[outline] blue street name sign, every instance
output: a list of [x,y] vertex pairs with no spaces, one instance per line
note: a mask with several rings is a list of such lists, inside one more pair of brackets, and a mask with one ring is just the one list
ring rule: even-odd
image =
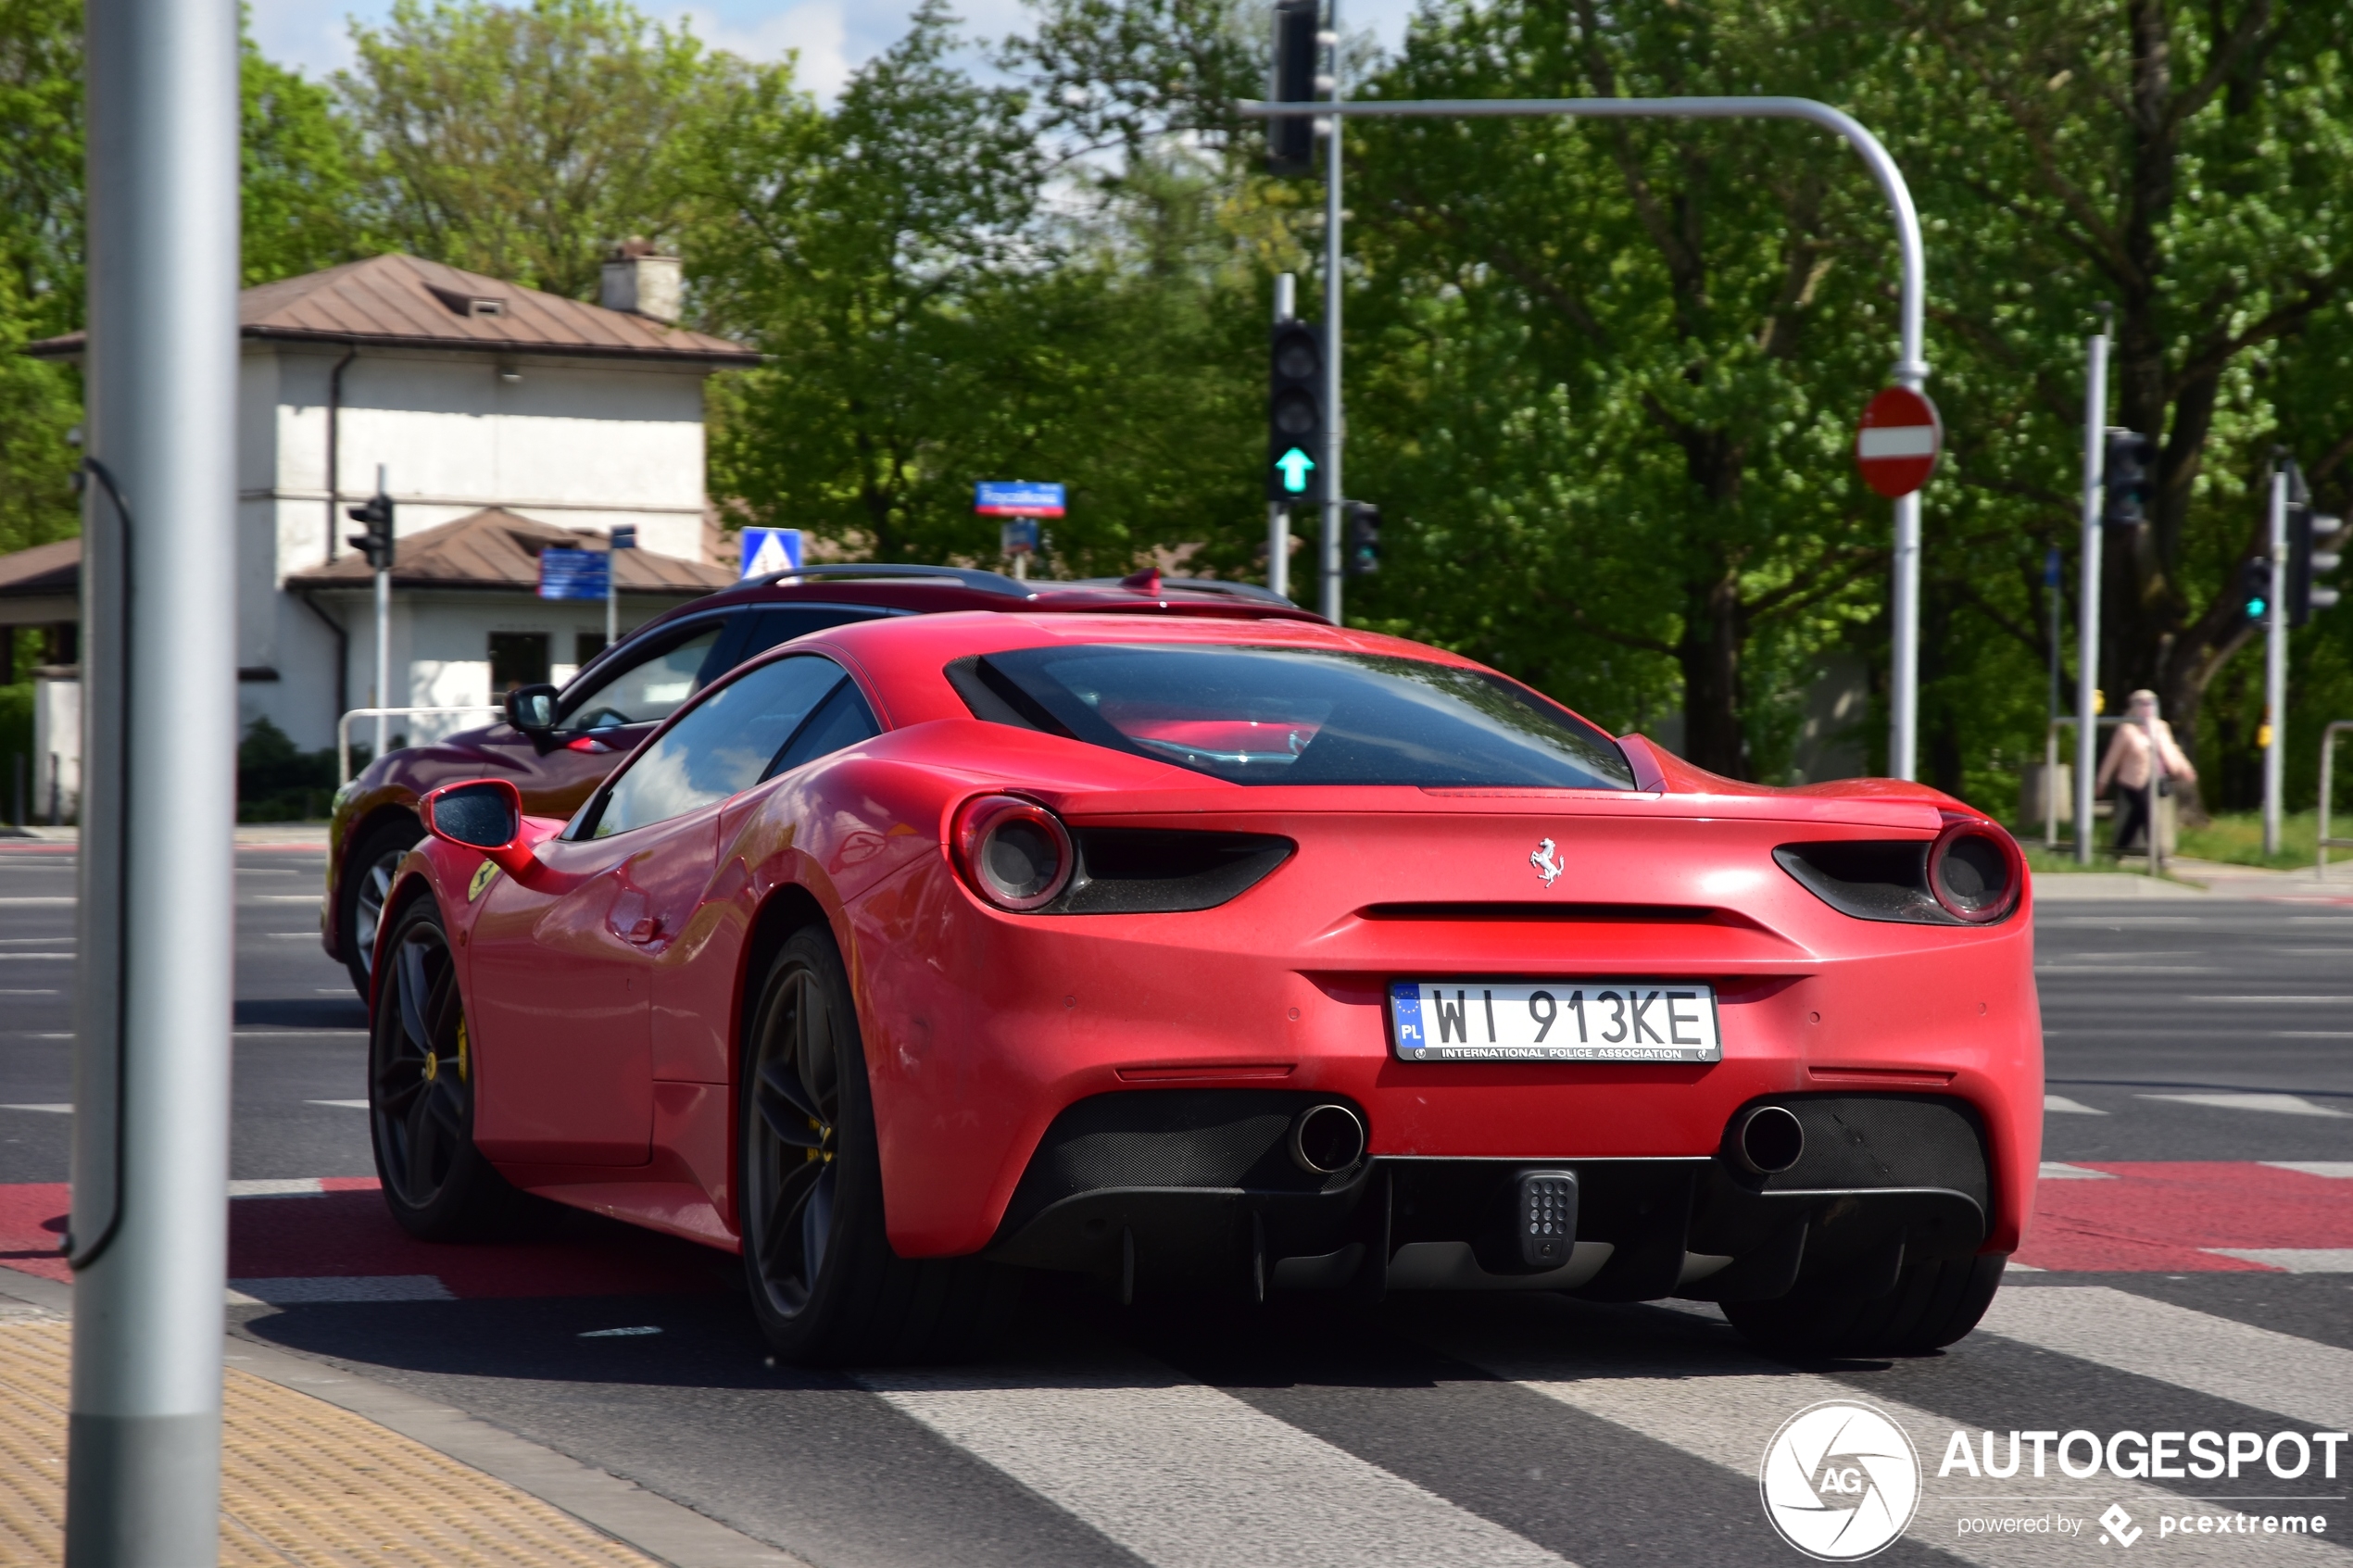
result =
[[802,530],[785,528],[748,527],[741,531],[740,579],[800,570],[804,563]]
[[543,548],[538,558],[538,597],[548,600],[602,600],[608,594],[610,557],[607,552],[561,547]]
[[1040,535],[1038,522],[1035,518],[1021,517],[1008,520],[1000,527],[1000,553],[1005,555],[1034,554],[1038,549]]
[[975,487],[975,510],[978,515],[1022,518],[1059,518],[1065,515],[1065,486],[1058,483],[1006,482],[979,482]]
[[637,528],[634,525],[617,525],[611,531],[610,538],[610,547],[615,550],[635,548],[638,546]]

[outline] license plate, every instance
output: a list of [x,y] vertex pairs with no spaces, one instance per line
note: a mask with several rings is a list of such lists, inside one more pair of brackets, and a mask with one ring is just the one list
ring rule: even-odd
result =
[[1519,984],[1479,980],[1393,982],[1389,989],[1395,1054],[1405,1060],[1522,1060],[1713,1062],[1722,1058],[1715,994],[1705,984],[1582,978]]

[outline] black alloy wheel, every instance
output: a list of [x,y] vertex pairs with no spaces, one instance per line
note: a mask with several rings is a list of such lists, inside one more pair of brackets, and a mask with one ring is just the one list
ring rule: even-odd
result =
[[787,938],[767,972],[749,1016],[739,1098],[737,1204],[744,1261],[755,1315],[771,1345],[786,1360],[811,1364],[942,1359],[962,1354],[1011,1311],[1016,1290],[1013,1273],[975,1259],[903,1260],[887,1242],[874,1119],[860,1027],[846,971],[827,932],[812,926]]
[[388,971],[372,1009],[369,1062],[370,1118],[375,1160],[387,1205],[404,1229],[424,1240],[462,1240],[485,1234],[510,1214],[517,1195],[473,1146],[473,1060],[455,965],[438,909],[428,896],[401,909],[385,951]]
[[359,840],[346,860],[337,889],[337,927],[343,941],[347,972],[363,999],[370,996],[374,950],[385,903],[402,860],[425,834],[416,817],[403,813],[369,830]]

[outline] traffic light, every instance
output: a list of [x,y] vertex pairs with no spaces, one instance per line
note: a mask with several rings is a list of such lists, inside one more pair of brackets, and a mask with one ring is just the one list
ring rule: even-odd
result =
[[388,495],[381,490],[364,504],[347,508],[347,517],[366,525],[366,533],[348,535],[346,542],[364,554],[374,571],[389,571],[394,563],[395,508]]
[[2124,430],[2109,430],[2106,436],[2101,522],[2108,527],[2137,527],[2147,520],[2147,505],[2154,493],[2157,444],[2145,435]]
[[2335,548],[2344,539],[2346,525],[2344,519],[2317,512],[2311,504],[2300,470],[2291,470],[2291,496],[2287,509],[2288,566],[2285,592],[2288,622],[2293,628],[2309,624],[2313,609],[2329,608],[2340,601],[2337,589],[2315,583],[2315,578],[2337,569],[2343,558]]
[[1325,495],[1321,468],[1325,429],[1324,343],[1320,327],[1294,320],[1277,324],[1272,331],[1267,498],[1277,503],[1319,503]]
[[2251,625],[2262,625],[2269,608],[2271,565],[2267,558],[2258,557],[2240,563],[2236,599],[2243,621]]
[[1346,506],[1346,544],[1343,563],[1344,574],[1349,577],[1359,577],[1378,573],[1379,567],[1381,512],[1376,504],[1350,501]]
[[[1319,0],[1277,0],[1274,9],[1274,47],[1270,99],[1279,103],[1309,102],[1315,98]],[[1314,120],[1307,116],[1270,119],[1267,122],[1267,172],[1276,176],[1300,176],[1314,173]]]

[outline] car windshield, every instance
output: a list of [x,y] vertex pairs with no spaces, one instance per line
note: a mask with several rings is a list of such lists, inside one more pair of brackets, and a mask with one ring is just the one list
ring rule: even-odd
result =
[[574,698],[561,726],[568,731],[591,731],[632,724],[656,722],[666,718],[697,690],[701,667],[721,635],[723,627],[715,623],[704,631],[608,677],[599,677],[598,685]]
[[1340,784],[1631,790],[1634,777],[1620,749],[1603,731],[1515,684],[1482,671],[1390,656],[1251,646],[1095,646],[1026,649],[989,655],[950,672],[978,716],[1036,727],[1173,763],[1238,784]]

